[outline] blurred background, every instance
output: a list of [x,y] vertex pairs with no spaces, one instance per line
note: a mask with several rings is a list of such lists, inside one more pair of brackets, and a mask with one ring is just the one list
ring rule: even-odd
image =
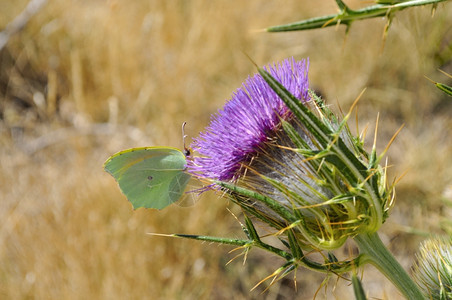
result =
[[[296,272],[296,288],[293,274],[275,283],[266,293],[267,282],[250,292],[253,286],[282,265],[283,261],[256,249],[249,253],[246,264],[241,257],[226,265],[237,253],[230,247],[164,237],[149,236],[148,232],[198,234],[243,238],[240,226],[227,208],[239,213],[227,200],[216,196],[203,199],[191,207],[171,206],[162,211],[140,209],[135,211],[120,191],[113,178],[103,171],[103,162],[115,152],[132,147],[161,145],[182,148],[181,123],[187,121],[186,134],[194,138],[208,123],[210,117],[256,69],[246,55],[262,66],[289,57],[310,59],[310,83],[337,112],[346,111],[362,90],[366,90],[359,104],[359,131],[368,126],[370,148],[378,112],[380,116],[377,147],[381,152],[399,127],[406,125],[388,152],[390,178],[403,177],[398,184],[396,204],[382,231],[381,237],[407,270],[411,268],[418,245],[428,234],[452,234],[452,99],[438,90],[425,77],[451,85],[452,81],[437,70],[452,73],[452,6],[450,2],[439,5],[433,15],[431,6],[409,9],[396,14],[385,41],[383,35],[386,19],[375,19],[354,23],[347,35],[344,27],[289,33],[264,33],[264,27],[337,12],[335,1],[180,0],[94,1],[74,0],[34,1],[22,24],[13,21],[26,10],[29,0],[6,1],[0,3],[0,169],[0,299],[313,299],[350,299],[352,290],[349,281],[332,276],[321,285],[326,276],[302,269]],[[382,299],[400,299],[399,293],[372,266],[363,275],[364,286],[370,297]],[[369,5],[371,1],[346,1],[353,9]],[[355,129],[355,119],[349,125]]]

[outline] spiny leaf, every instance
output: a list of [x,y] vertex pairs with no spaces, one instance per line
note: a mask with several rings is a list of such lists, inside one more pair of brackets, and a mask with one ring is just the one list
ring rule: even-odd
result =
[[365,300],[367,299],[363,288],[360,279],[355,275],[357,274],[352,274],[352,282],[355,296],[356,300]]
[[441,83],[435,83],[436,87],[442,91],[447,94],[447,95],[452,97],[452,87],[449,86]]
[[437,4],[448,0],[412,0],[408,1],[388,0],[382,0],[376,1],[380,4],[373,5],[361,9],[355,10],[349,9],[342,1],[336,0],[340,11],[339,13],[317,17],[283,25],[272,26],[267,28],[267,32],[274,32],[293,31],[306,30],[320,28],[342,24],[349,26],[352,22],[367,19],[379,17],[385,17],[389,13],[393,14],[395,12],[411,7],[433,4]]

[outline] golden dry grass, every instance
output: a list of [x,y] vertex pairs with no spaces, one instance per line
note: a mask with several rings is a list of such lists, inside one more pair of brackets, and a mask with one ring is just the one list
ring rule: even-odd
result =
[[[297,271],[298,291],[294,290],[291,277],[276,284],[264,295],[260,290],[249,292],[251,287],[278,267],[283,262],[257,250],[251,252],[244,267],[239,259],[225,266],[235,254],[229,254],[230,247],[204,244],[194,241],[148,236],[147,232],[203,234],[234,237],[241,236],[240,227],[225,208],[231,206],[226,200],[213,197],[188,208],[173,206],[162,211],[142,210],[133,211],[111,177],[102,170],[103,161],[114,152],[130,147],[158,145],[181,147],[180,123],[188,121],[186,132],[193,137],[208,123],[210,114],[216,111],[247,76],[256,71],[244,52],[261,65],[291,56],[298,58],[311,57],[310,82],[332,104],[347,109],[362,89],[367,88],[359,106],[361,127],[375,123],[376,114],[380,111],[379,150],[383,149],[399,126],[405,122],[405,127],[389,151],[392,177],[409,170],[398,186],[397,202],[392,215],[383,228],[383,237],[405,267],[409,268],[421,236],[410,233],[412,228],[440,234],[451,233],[447,220],[451,218],[452,155],[452,102],[425,79],[424,75],[442,82],[448,82],[436,69],[452,72],[452,5],[440,5],[432,18],[430,8],[417,8],[397,14],[383,49],[382,32],[386,20],[378,19],[355,23],[346,39],[343,27],[305,32],[273,34],[258,32],[263,27],[334,12],[334,1],[277,1],[175,1],[60,1],[50,1],[22,30],[13,36],[0,54],[0,299],[312,299],[324,276],[305,270]],[[365,287],[370,296],[391,299],[399,297],[388,281],[371,268],[364,275]],[[0,28],[4,28],[28,3],[23,1],[4,1],[0,5]],[[327,293],[320,291],[317,298],[351,298],[349,282],[330,280]],[[355,0],[354,7],[364,3]]]

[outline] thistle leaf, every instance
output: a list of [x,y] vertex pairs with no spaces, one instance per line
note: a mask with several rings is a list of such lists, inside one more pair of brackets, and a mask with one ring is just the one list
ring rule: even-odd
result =
[[435,83],[436,87],[442,91],[449,96],[451,96],[452,98],[452,87],[441,83]]
[[363,288],[360,279],[355,275],[357,274],[353,274],[352,277],[352,282],[355,296],[356,300],[365,300],[367,299]]
[[433,4],[435,5],[448,0],[410,0],[406,1],[398,0],[378,0],[376,5],[369,6],[358,10],[351,10],[342,1],[336,0],[340,10],[340,13],[316,17],[287,24],[268,27],[267,32],[275,32],[296,31],[322,28],[342,24],[348,27],[352,22],[367,19],[386,16],[390,13],[392,14],[398,11],[411,7]]

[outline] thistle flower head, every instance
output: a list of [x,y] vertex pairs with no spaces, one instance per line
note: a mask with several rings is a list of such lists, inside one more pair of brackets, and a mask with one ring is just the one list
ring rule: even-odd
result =
[[[191,147],[201,155],[189,162],[189,171],[197,176],[224,181],[237,179],[240,175],[241,164],[250,161],[261,145],[267,141],[270,134],[279,128],[282,118],[290,118],[290,111],[259,74],[247,79],[241,88],[234,93],[231,100],[211,118],[210,124],[206,129],[194,142]],[[284,85],[291,93],[304,102],[309,101],[308,88],[308,69],[306,61],[297,62],[293,60],[285,60],[281,65],[268,66],[268,71]]]
[[[290,59],[280,64],[267,67],[267,71],[248,79],[241,88],[236,91],[230,101],[212,117],[210,124],[191,145],[197,154],[188,161],[187,169],[192,175],[208,179],[230,192],[231,198],[247,212],[282,232],[288,228],[292,228],[300,243],[319,249],[334,249],[342,245],[348,237],[364,232],[375,232],[383,223],[391,194],[387,189],[384,173],[376,163],[378,159],[362,150],[361,140],[353,137],[347,127],[339,121],[315,94],[308,92],[307,62]],[[277,94],[278,86],[270,86],[267,80],[275,80],[282,88]],[[265,77],[270,74],[271,79]]]
[[421,246],[417,258],[414,275],[416,280],[423,290],[427,299],[437,299],[439,300],[452,299],[452,238],[435,238],[424,241]]

